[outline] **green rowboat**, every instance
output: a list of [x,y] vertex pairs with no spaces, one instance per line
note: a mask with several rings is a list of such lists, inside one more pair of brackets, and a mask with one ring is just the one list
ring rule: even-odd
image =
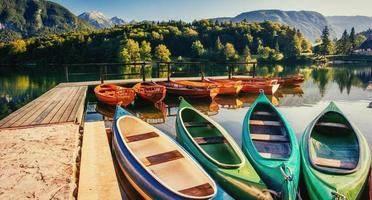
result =
[[239,199],[259,199],[264,200],[272,198],[265,184],[245,157],[238,146],[227,132],[217,123],[210,118],[191,106],[191,105],[182,98],[177,115],[176,122],[177,139],[179,143],[195,157],[204,168],[225,191],[234,198]]
[[353,200],[361,197],[368,175],[371,164],[371,157],[369,147],[364,137],[361,133],[345,116],[333,102],[307,126],[303,135],[300,147],[301,151],[301,161],[303,174],[310,199],[316,200],[343,199]]
[[284,117],[270,102],[263,93],[261,93],[248,111],[244,119],[242,133],[242,150],[259,175],[264,181],[270,189],[275,191],[277,195],[280,199],[291,200],[295,200],[297,196],[297,192],[300,170],[300,155],[299,148],[296,137],[292,128]]

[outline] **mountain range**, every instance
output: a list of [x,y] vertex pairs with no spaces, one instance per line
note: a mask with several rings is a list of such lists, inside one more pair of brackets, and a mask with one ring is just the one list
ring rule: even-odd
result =
[[288,25],[294,27],[298,29],[310,40],[314,42],[316,39],[320,37],[321,33],[325,26],[328,26],[330,29],[331,36],[335,38],[340,38],[344,30],[347,29],[350,33],[351,28],[355,27],[356,32],[361,32],[366,30],[372,27],[372,17],[360,16],[325,16],[317,12],[311,11],[293,11],[271,10],[256,10],[258,11],[245,12],[238,15],[234,17],[228,17],[214,18],[210,20],[223,21],[229,21],[238,22],[244,20],[252,22],[256,22],[271,21]]
[[126,23],[123,19],[116,17],[111,18],[111,19],[106,17],[103,13],[96,11],[93,11],[89,12],[85,12],[79,15],[78,17],[83,20],[87,21],[88,23],[94,27],[99,29],[102,28],[108,28],[112,27],[116,25],[121,25]]
[[1,0],[0,7],[0,41],[7,41],[15,39],[24,38],[48,34],[58,33],[58,34],[71,31],[89,30],[93,28],[90,25],[77,17],[67,9],[56,3],[43,0]]

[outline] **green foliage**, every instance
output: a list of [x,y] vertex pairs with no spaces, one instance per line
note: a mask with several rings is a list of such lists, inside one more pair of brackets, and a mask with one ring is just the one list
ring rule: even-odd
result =
[[205,50],[203,44],[198,40],[196,40],[196,41],[192,43],[191,49],[191,53],[193,58],[200,58],[205,54]]
[[351,53],[352,49],[352,44],[350,40],[350,38],[347,32],[347,30],[345,30],[342,35],[341,39],[336,42],[336,53],[339,54],[346,55],[350,53]]
[[284,57],[284,55],[283,54],[279,52],[274,49],[272,49],[269,47],[260,47],[259,50],[258,54],[260,62],[261,61],[265,61],[274,62],[282,60]]
[[171,52],[169,50],[166,45],[162,44],[158,45],[155,49],[155,58],[159,60],[160,61],[166,62],[170,62],[171,61],[170,56],[171,56]]
[[140,57],[142,61],[150,61],[152,60],[152,56],[151,51],[152,50],[151,45],[150,43],[144,40],[144,41],[141,42],[140,53]]
[[[217,61],[228,61],[237,60],[241,54],[243,61],[247,56],[245,51],[246,47],[250,50],[250,54],[257,54],[259,48],[268,47],[276,52],[271,54],[277,61],[277,55],[284,55],[284,59],[293,59],[300,55],[300,53],[308,51],[310,44],[297,30],[292,29],[287,26],[269,22],[259,23],[250,23],[246,22],[230,23],[209,22],[207,19],[190,23],[179,21],[160,22],[156,23],[152,22],[143,22],[132,24],[128,24],[107,29],[91,31],[72,32],[59,35],[47,35],[43,37],[35,37],[23,40],[26,44],[26,52],[20,53],[16,55],[10,53],[10,42],[0,47],[0,55],[6,55],[0,57],[0,63],[31,63],[35,62],[54,63],[76,63],[126,61],[150,60],[153,58],[171,60],[170,54],[164,57],[156,53],[162,52],[166,48],[176,58],[179,56],[193,59],[202,58]],[[160,44],[164,45],[159,49]]]
[[248,46],[245,46],[243,53],[243,58],[245,62],[247,62],[251,61],[251,54],[250,50]]
[[321,44],[319,46],[318,50],[315,52],[323,56],[333,54],[335,50],[335,46],[333,42],[333,41],[330,40],[330,35],[329,31],[328,26],[325,26],[325,27],[322,33],[321,38]]
[[356,38],[355,29],[356,28],[352,27],[349,38],[352,48],[353,49],[355,49],[357,47],[356,44]]
[[140,50],[138,42],[135,41],[131,39],[130,38],[122,48],[120,51],[120,55],[121,61],[126,62],[135,62],[140,60]]

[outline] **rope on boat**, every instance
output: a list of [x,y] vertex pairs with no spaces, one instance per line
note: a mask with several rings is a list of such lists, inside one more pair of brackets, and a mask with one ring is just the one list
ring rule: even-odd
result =
[[331,193],[334,197],[335,200],[347,200],[347,197],[346,196],[335,191],[331,192]]

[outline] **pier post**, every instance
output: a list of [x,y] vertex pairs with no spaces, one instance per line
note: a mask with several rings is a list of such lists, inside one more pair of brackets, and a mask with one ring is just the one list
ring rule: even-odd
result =
[[256,74],[256,63],[253,63],[253,71],[252,75],[253,73],[253,78],[255,78]]
[[171,71],[171,66],[169,61],[167,64],[167,80],[170,81]]
[[160,63],[159,62],[155,63],[157,64],[157,78],[160,78]]
[[68,67],[69,66],[65,65],[65,72],[66,82],[69,82],[69,73],[68,75],[69,71],[68,73]]
[[142,77],[142,81],[145,82],[146,81],[145,72],[145,63],[142,63],[141,68]]
[[205,71],[204,66],[201,66],[200,71],[201,76],[201,80],[204,80],[205,76],[204,71]]
[[104,79],[102,66],[100,66],[100,81],[102,85],[104,83]]
[[229,64],[228,66],[228,79],[231,79],[232,77],[232,68]]

